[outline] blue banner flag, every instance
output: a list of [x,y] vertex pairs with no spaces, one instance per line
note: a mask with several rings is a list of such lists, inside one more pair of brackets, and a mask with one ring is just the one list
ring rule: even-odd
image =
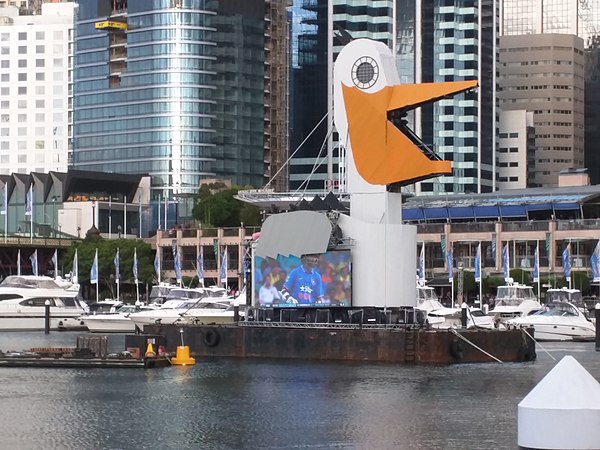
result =
[[509,252],[508,243],[503,247],[502,251],[503,265],[503,273],[505,281],[506,282],[508,282],[510,275],[509,256]]
[[133,270],[134,281],[137,285],[138,281],[138,267],[137,250],[138,249],[134,248],[133,268]]
[[72,278],[73,283],[77,284],[78,282],[78,255],[77,250],[76,248],[73,261],[71,274],[72,272],[71,280]]
[[421,248],[421,252],[420,252],[418,269],[419,273],[419,280],[423,282],[425,281],[425,263],[424,259],[425,257],[424,252],[425,244],[423,243]]
[[181,283],[182,278],[181,273],[181,264],[179,251],[177,251],[177,252],[174,259],[174,266],[176,277],[176,279],[177,283]]
[[203,258],[201,253],[197,257],[197,271],[199,282],[203,287],[204,285],[204,277]]
[[115,282],[118,283],[119,283],[120,277],[120,264],[119,253],[119,249],[117,248],[116,254],[114,258],[115,276]]
[[571,244],[569,243],[565,248],[562,255],[563,265],[563,271],[565,278],[567,282],[570,282],[571,276]]
[[491,240],[491,248],[492,256],[494,263],[494,268],[497,268],[497,250],[496,233],[492,233]]
[[481,243],[478,244],[475,260],[475,282],[481,282]]
[[6,215],[7,214],[8,204],[8,183],[6,182],[4,183],[3,194],[3,208],[1,212],[2,215]]
[[591,256],[592,281],[593,282],[600,282],[600,240],[599,240],[595,249]]
[[98,251],[96,248],[96,250],[92,266],[90,272],[90,283],[93,284],[97,284],[98,282]]
[[160,249],[158,246],[155,254],[154,263],[154,268],[159,284],[161,279],[160,266]]
[[449,248],[447,252],[447,256],[448,276],[449,282],[453,283],[453,253],[451,248]]
[[32,270],[33,275],[38,276],[38,267],[37,248],[30,257],[31,264]]
[[56,279],[58,276],[58,253],[56,248],[52,258],[52,263],[54,267],[54,275]]
[[227,250],[225,249],[223,253],[223,255],[221,263],[220,278],[221,282],[226,283],[227,281],[227,269],[228,271],[227,263],[228,265],[227,256]]
[[595,283],[600,282],[600,274],[599,259],[598,254],[594,252],[591,256],[592,281],[593,282]]
[[30,185],[30,187],[27,193],[26,198],[25,215],[32,215],[33,196],[32,193],[33,185]]
[[539,280],[539,241],[536,247],[534,257],[533,282],[538,282]]

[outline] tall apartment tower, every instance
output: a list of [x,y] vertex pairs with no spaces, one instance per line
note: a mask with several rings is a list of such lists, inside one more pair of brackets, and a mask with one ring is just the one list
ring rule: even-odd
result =
[[555,33],[576,35],[582,38],[586,54],[585,87],[585,115],[584,164],[589,172],[591,183],[600,183],[600,160],[597,156],[598,152],[598,139],[599,135],[597,122],[600,115],[600,105],[598,101],[598,71],[597,66],[600,30],[600,0],[504,0],[504,5],[502,23],[502,34],[508,36]]
[[50,3],[42,5],[39,15],[19,15],[19,9],[13,6],[0,8],[0,170],[1,174],[59,171],[66,171],[69,163],[71,142],[71,56],[74,3]]
[[[287,98],[275,84],[287,86],[287,61],[270,64],[279,54],[273,48],[273,40],[277,40],[277,48],[287,44],[287,17],[270,2],[251,0],[241,2],[233,0],[177,0],[159,2],[143,0],[80,0],[75,27],[74,164],[77,169],[125,173],[150,173],[153,198],[184,198],[197,192],[201,180],[205,178],[226,178],[237,184],[262,186],[272,173],[272,161],[281,161],[287,151]],[[272,121],[272,108],[281,113]],[[275,77],[273,67],[285,69]]]
[[394,32],[393,20],[395,8],[395,0],[359,0],[351,2],[344,0],[293,0],[291,11],[291,40],[290,129],[290,151],[293,155],[290,161],[290,189],[321,191],[331,189],[333,182],[339,181],[339,155],[337,149],[337,138],[332,125],[333,85],[331,76],[334,62],[339,52],[348,40],[362,38],[374,39],[392,47]]
[[521,36],[503,36],[500,40],[499,84],[502,88],[498,95],[501,111],[524,110],[533,112],[533,125],[535,129],[535,173],[531,184],[537,186],[558,186],[558,175],[561,170],[572,168],[581,168],[584,164],[584,63],[583,40],[571,34],[532,34],[525,39]]
[[[499,2],[495,0],[465,0],[449,2],[445,0],[435,0],[426,2],[402,0],[402,7],[398,7],[397,35],[405,38],[407,45],[397,47],[397,53],[401,64],[400,73],[410,81],[410,61],[414,59],[414,82],[456,81],[478,79],[478,90],[440,101],[422,109],[415,117],[415,130],[422,140],[444,159],[452,161],[453,174],[420,183],[420,192],[425,193],[467,193],[490,192],[495,190],[496,136],[498,113],[496,106],[496,80],[497,42],[499,23]],[[414,14],[414,26],[410,23]]]
[[600,184],[600,39],[598,39],[586,49],[585,59],[586,63],[585,75],[586,73],[585,88],[585,166],[588,170],[591,184]]

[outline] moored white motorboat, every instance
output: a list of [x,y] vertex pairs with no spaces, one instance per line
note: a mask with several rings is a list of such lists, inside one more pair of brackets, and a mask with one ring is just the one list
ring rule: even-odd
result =
[[584,340],[594,340],[596,332],[594,325],[577,306],[572,303],[565,301],[554,301],[549,303],[542,309],[530,315],[512,319],[506,322],[508,326],[533,327],[535,339],[541,341],[561,341]]
[[[416,310],[426,312],[426,322],[433,328],[438,328],[442,329],[451,328],[460,328],[462,325],[462,308],[452,308],[444,307],[439,301],[434,289],[430,287],[418,284],[417,289],[418,297]],[[467,328],[493,328],[493,320],[484,314],[481,309],[477,308],[467,307]]]
[[[235,318],[234,301],[227,299],[220,300],[211,298],[206,298],[194,305],[181,316],[187,323],[196,324],[212,324],[233,323]],[[243,311],[239,312],[240,316],[244,315]]]
[[85,316],[81,318],[88,330],[93,333],[123,333],[134,332],[136,327],[135,323],[130,319],[130,315],[133,313],[157,309],[156,307],[146,306],[138,306],[127,304],[120,307],[114,312]]
[[526,316],[534,312],[542,309],[542,306],[535,295],[531,286],[524,285],[517,283],[510,282],[505,285],[497,287],[497,293],[493,309],[490,310],[488,314],[492,317],[497,326],[504,323],[508,320],[513,318]]
[[162,305],[168,296],[171,290],[178,288],[181,288],[181,286],[173,284],[165,283],[159,283],[161,284],[152,286],[149,296],[148,301],[149,304]]
[[[434,288],[421,284],[417,284],[417,305],[415,308],[418,314],[419,310],[424,313],[426,322],[432,327],[437,328],[446,321],[445,313],[450,313],[450,309],[443,306],[440,302]],[[439,311],[441,314],[428,314],[433,311]]]
[[563,287],[564,288],[552,288],[547,290],[546,295],[546,304],[557,302],[568,302],[572,304],[581,311],[586,318],[595,324],[595,314],[587,307],[580,290],[579,289],[575,289]]
[[88,330],[83,320],[83,318],[94,315],[114,312],[123,305],[123,302],[119,300],[109,299],[105,299],[105,300],[89,304],[84,315],[74,318],[65,318],[58,322],[58,327],[59,331],[71,331]]
[[166,301],[163,305],[156,309],[137,312],[130,314],[129,318],[136,326],[142,330],[144,325],[155,324],[160,324],[164,325],[169,324],[182,323],[186,321],[182,318],[184,313],[196,303],[200,300],[192,300],[172,299]]
[[73,319],[82,315],[85,311],[80,302],[79,293],[79,285],[63,280],[58,281],[50,277],[30,275],[7,276],[0,284],[0,331],[18,331],[45,330],[45,322],[46,302],[49,302],[50,318],[50,329],[58,330],[60,321],[67,319]]

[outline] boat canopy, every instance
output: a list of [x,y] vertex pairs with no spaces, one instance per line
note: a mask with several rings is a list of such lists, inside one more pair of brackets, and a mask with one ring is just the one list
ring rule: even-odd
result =
[[25,276],[13,275],[7,277],[0,283],[0,287],[7,288],[15,288],[38,289],[57,289],[62,290],[65,288],[62,287],[51,278],[47,277]]

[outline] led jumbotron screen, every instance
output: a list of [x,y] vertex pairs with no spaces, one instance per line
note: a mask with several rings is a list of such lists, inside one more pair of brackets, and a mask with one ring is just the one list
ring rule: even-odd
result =
[[268,307],[316,307],[351,306],[351,252],[347,250],[338,250],[316,255],[305,255],[302,259],[295,256],[284,257],[280,255],[276,259],[258,257],[254,257],[254,286],[255,302],[257,306]]

